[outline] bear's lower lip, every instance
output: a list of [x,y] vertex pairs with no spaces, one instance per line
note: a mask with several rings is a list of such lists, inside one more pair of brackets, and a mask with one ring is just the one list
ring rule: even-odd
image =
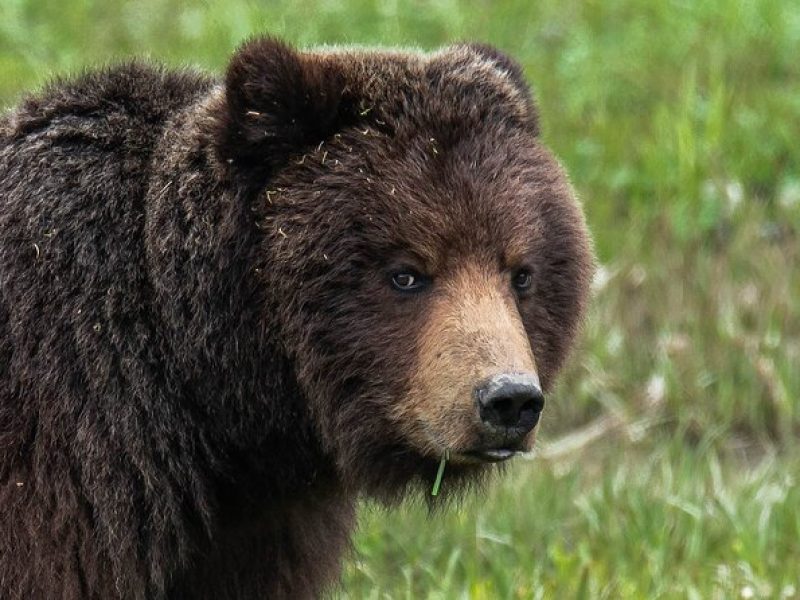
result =
[[517,451],[510,449],[501,448],[499,449],[490,449],[466,451],[458,454],[470,461],[490,462],[495,463],[507,460],[517,454]]

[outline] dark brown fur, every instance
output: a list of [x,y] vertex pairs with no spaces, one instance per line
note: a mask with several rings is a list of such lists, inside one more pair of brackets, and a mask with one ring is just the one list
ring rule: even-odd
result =
[[[487,46],[457,46],[432,55],[351,51],[298,53],[275,40],[250,41],[233,57],[223,84],[204,75],[130,64],[55,83],[0,119],[0,596],[11,600],[63,598],[302,598],[316,596],[336,578],[360,492],[393,502],[420,483],[429,486],[447,440],[469,440],[453,398],[425,401],[413,383],[436,375],[420,358],[426,331],[442,331],[442,365],[455,365],[454,347],[467,358],[464,377],[505,367],[530,353],[544,387],[549,389],[569,350],[583,313],[591,270],[589,242],[581,213],[560,167],[538,140],[537,115],[518,64]],[[477,323],[481,335],[469,344],[470,327],[447,325],[462,292],[502,304],[516,349],[491,350],[493,318]],[[425,270],[434,284],[425,294],[401,295],[389,286],[390,269],[403,265]],[[531,267],[535,284],[526,297],[515,297],[507,287],[507,274],[520,263]],[[454,464],[447,487],[474,479],[481,467]],[[430,418],[431,437],[422,445],[413,433]]]

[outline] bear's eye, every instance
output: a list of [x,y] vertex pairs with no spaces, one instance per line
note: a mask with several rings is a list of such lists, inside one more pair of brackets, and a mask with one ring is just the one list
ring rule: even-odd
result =
[[417,292],[423,289],[427,285],[427,281],[425,277],[411,270],[405,270],[403,271],[394,273],[391,277],[391,281],[394,288],[399,291],[406,292]]
[[528,291],[531,287],[532,283],[532,276],[530,272],[526,269],[521,269],[514,274],[512,281],[514,288],[519,292],[524,292]]

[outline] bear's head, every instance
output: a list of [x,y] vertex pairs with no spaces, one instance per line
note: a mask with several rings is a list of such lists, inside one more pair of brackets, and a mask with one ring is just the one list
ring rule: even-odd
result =
[[591,247],[582,213],[561,167],[539,139],[536,110],[519,64],[489,46],[459,45],[434,53],[326,49],[300,53],[273,39],[258,39],[243,46],[230,63],[214,128],[216,151],[226,178],[253,199],[254,223],[261,233],[258,270],[266,297],[265,320],[279,337],[303,395],[303,409],[346,483],[388,499],[415,480],[429,486],[443,453],[450,456],[446,477],[478,473],[482,466],[530,449],[545,397],[566,357],[584,312],[593,265]]

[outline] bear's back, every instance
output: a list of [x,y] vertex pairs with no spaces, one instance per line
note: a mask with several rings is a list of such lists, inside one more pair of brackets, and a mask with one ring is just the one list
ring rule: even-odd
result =
[[132,133],[137,130],[137,125],[148,126],[137,131],[144,139],[157,135],[159,127],[175,111],[185,106],[200,94],[209,89],[214,82],[208,75],[190,70],[169,70],[156,65],[134,61],[101,69],[89,71],[73,78],[55,78],[38,93],[25,96],[18,106],[0,119],[0,138],[4,147],[13,140],[33,139],[36,134],[45,134],[51,137],[77,135],[92,123],[95,134],[84,139],[97,139],[101,137]]
[[[80,590],[72,564],[77,551],[63,549],[64,539],[47,537],[52,523],[69,521],[75,547],[87,548],[83,568],[91,571],[109,546],[121,557],[130,551],[124,544],[134,535],[127,529],[115,543],[98,539],[93,520],[109,523],[143,503],[130,483],[137,475],[121,448],[137,448],[138,469],[146,469],[145,449],[154,447],[147,436],[155,429],[148,416],[163,399],[164,373],[160,327],[154,312],[144,240],[147,191],[156,147],[168,132],[170,119],[214,86],[213,78],[186,71],[172,72],[142,63],[132,63],[56,81],[0,117],[0,530],[39,532],[37,539],[11,535],[0,542],[0,577],[3,597],[85,597],[65,590]],[[76,498],[87,497],[94,507],[93,517],[87,518]]]
[[[210,77],[187,71],[172,72],[142,63],[127,64],[55,81],[39,93],[26,97],[15,109],[0,117],[0,434],[17,435],[25,426],[25,409],[12,401],[21,389],[41,403],[53,390],[82,387],[81,381],[95,376],[86,371],[102,369],[107,380],[111,365],[100,363],[100,357],[114,355],[104,346],[132,343],[119,338],[123,331],[128,335],[135,321],[141,330],[147,294],[144,248],[145,199],[153,152],[170,117],[206,92],[215,83]],[[9,457],[24,440],[20,439],[6,445]],[[75,366],[63,369],[63,360]],[[0,468],[5,459],[0,452]]]
[[72,79],[56,79],[38,93],[26,96],[17,107],[0,117],[0,222],[7,225],[15,217],[31,217],[36,213],[57,213],[71,200],[86,202],[85,195],[101,194],[104,203],[114,204],[118,192],[128,193],[146,180],[150,166],[150,158],[168,120],[214,84],[210,77],[190,71],[169,71],[158,66],[133,62],[87,73]]

